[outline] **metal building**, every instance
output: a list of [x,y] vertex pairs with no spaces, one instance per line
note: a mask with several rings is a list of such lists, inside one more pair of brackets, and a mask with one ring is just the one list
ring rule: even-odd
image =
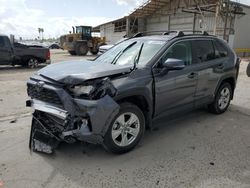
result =
[[235,48],[240,51],[249,50],[250,48],[250,38],[247,33],[250,33],[250,8],[249,6],[227,0],[148,0],[136,9],[126,17],[95,27],[100,30],[101,36],[105,36],[108,43],[114,43],[121,38],[125,36],[131,36],[137,32],[163,30],[204,30],[211,34],[214,34],[228,41],[231,47]]

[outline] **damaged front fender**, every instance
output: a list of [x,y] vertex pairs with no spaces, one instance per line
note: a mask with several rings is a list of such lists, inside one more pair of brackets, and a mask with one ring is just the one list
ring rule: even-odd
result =
[[[114,87],[107,79],[102,86],[97,88],[105,88],[105,95],[96,100],[76,98],[69,94],[65,89],[45,83],[40,93],[39,97],[31,97],[32,99],[27,102],[27,106],[32,106],[35,111],[33,115],[31,138],[30,145],[33,150],[47,152],[45,151],[50,151],[49,143],[45,143],[45,140],[49,140],[59,142],[64,141],[70,143],[74,142],[76,140],[84,141],[95,144],[103,142],[103,138],[111,123],[115,116],[118,114],[120,106],[113,99],[109,94],[108,91],[114,93]],[[55,101],[61,101],[62,105],[54,105],[53,101],[43,101],[45,98],[46,92],[42,92],[43,90],[49,93],[53,92],[57,95],[50,95],[59,97],[59,99]],[[32,87],[36,85],[36,81],[31,80],[27,83]],[[29,92],[32,96],[32,92]],[[50,147],[54,149],[54,146]]]

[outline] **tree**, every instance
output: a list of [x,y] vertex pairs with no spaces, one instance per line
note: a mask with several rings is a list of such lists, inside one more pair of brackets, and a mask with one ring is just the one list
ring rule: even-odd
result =
[[[44,30],[43,28],[38,28],[39,35],[39,39],[40,37],[42,41],[43,40],[43,36]],[[41,37],[41,35],[42,35],[42,36]]]

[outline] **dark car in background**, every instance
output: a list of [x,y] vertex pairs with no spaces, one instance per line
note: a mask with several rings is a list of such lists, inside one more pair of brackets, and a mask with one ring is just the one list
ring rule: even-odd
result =
[[52,63],[51,62],[50,57],[50,53],[49,49],[41,46],[35,45],[27,45],[19,43],[16,43],[12,44],[7,36],[3,35],[0,35],[0,65],[20,65],[32,68],[34,68],[43,63],[48,64]]
[[64,49],[62,48],[61,48],[59,44],[57,43],[53,43],[49,45],[48,48],[51,49]]
[[145,129],[154,127],[153,120],[163,117],[168,118],[177,117],[181,114],[196,108],[207,107],[210,112],[217,114],[222,114],[227,110],[234,95],[240,62],[233,50],[222,40],[205,32],[198,34],[180,32],[167,32],[156,35],[148,36],[144,33],[140,33],[129,39],[116,45],[105,53],[92,61],[76,61],[53,64],[39,71],[29,79],[27,91],[32,100],[27,101],[27,106],[32,106],[35,110],[33,116],[30,140],[30,148],[35,151],[40,151],[50,153],[61,142],[73,143],[78,140],[96,144],[101,144],[107,149],[115,153],[123,153],[132,150],[142,139]]

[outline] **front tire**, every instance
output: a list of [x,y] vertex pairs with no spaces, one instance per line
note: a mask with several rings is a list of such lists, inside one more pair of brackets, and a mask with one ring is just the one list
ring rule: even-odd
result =
[[227,83],[223,83],[218,90],[215,96],[214,102],[208,106],[209,111],[215,114],[221,114],[225,112],[228,108],[230,104],[232,97],[233,93],[232,91],[232,87],[229,83],[225,82]]
[[88,45],[84,43],[80,43],[76,45],[76,50],[75,50],[77,55],[80,56],[86,56],[89,50],[88,46],[86,46]]
[[120,110],[113,120],[104,138],[104,147],[109,151],[119,154],[128,152],[134,148],[140,141],[142,138],[144,134],[145,128],[145,118],[141,110],[135,105],[131,103],[122,103],[120,106]]

